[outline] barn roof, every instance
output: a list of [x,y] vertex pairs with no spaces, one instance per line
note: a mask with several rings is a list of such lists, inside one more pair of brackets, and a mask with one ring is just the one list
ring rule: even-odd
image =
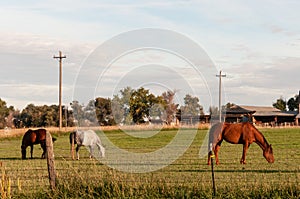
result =
[[259,106],[253,106],[239,105],[235,105],[226,110],[226,114],[253,114],[253,116],[294,116],[298,113],[295,112],[287,111],[282,111],[278,109],[273,107]]
[[243,107],[242,106],[234,105],[232,106],[228,109],[226,109],[226,114],[248,114],[246,113],[252,114],[256,112],[255,110],[251,110]]

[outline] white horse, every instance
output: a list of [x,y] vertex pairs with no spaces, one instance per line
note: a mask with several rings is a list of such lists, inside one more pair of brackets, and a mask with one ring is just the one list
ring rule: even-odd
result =
[[100,157],[105,157],[105,148],[102,146],[100,138],[97,135],[93,130],[81,131],[78,130],[71,133],[70,134],[71,153],[73,161],[74,159],[74,148],[75,144],[77,144],[76,151],[77,160],[79,160],[79,149],[81,146],[85,146],[89,148],[90,155],[90,159],[91,158],[94,151],[94,148],[97,147]]

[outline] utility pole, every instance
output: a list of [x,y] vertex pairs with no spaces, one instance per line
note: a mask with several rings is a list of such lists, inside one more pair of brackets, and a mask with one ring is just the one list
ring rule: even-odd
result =
[[59,56],[55,56],[54,54],[53,58],[55,59],[59,59],[59,131],[61,131],[62,125],[62,59],[66,58],[66,56],[63,56],[61,51],[59,51]]
[[226,75],[222,75],[222,71],[220,69],[219,75],[216,75],[216,77],[219,77],[219,121],[222,122],[222,120],[221,113],[222,113],[221,106],[221,93],[222,95],[221,91],[222,93],[221,88],[222,82],[221,84],[222,78],[222,77],[226,77]]

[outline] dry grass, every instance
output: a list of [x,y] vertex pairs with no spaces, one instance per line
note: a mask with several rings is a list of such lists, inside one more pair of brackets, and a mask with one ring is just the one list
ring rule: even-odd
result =
[[[58,127],[45,127],[49,132],[61,132],[64,133],[73,131],[77,129],[85,129],[100,130],[104,131],[117,130],[121,129],[122,130],[138,130],[136,131],[144,130],[148,130],[167,129],[188,128],[208,129],[210,126],[210,124],[200,124],[196,125],[171,125],[173,126],[167,125],[136,125],[116,126],[97,126],[91,127],[93,126],[85,127],[63,127],[60,131]],[[19,137],[23,135],[27,130],[32,129],[37,129],[38,127],[36,128],[31,128],[11,129],[10,128],[4,129],[0,129],[0,138]],[[44,128],[44,127],[40,127],[40,128]]]

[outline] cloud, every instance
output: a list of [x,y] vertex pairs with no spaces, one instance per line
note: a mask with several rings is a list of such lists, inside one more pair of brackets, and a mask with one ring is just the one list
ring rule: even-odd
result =
[[270,63],[263,63],[259,65],[251,65],[245,64],[238,67],[232,68],[226,70],[228,77],[224,79],[225,91],[227,95],[227,100],[230,102],[234,102],[240,104],[245,104],[254,105],[258,104],[265,105],[271,105],[273,101],[274,101],[281,96],[285,96],[287,98],[292,97],[298,93],[299,87],[297,83],[296,83],[299,76],[298,70],[299,66],[300,58],[298,57],[287,57],[285,58],[279,58],[275,59]]
[[[220,1],[216,4],[210,1],[199,1],[195,0],[161,1],[157,0],[151,1],[90,1],[70,0],[15,2],[0,1],[1,22],[0,61],[2,71],[0,75],[1,93],[10,93],[9,89],[18,91],[18,99],[11,94],[5,98],[18,102],[25,98],[29,101],[56,103],[57,99],[58,63],[51,57],[61,50],[67,57],[63,65],[64,70],[63,79],[65,87],[71,90],[81,65],[94,49],[104,41],[122,32],[138,28],[153,27],[171,29],[185,34],[202,45],[205,50],[214,61],[219,69],[223,69],[228,76],[223,80],[230,100],[233,99],[241,103],[248,102],[252,104],[267,104],[279,95],[292,95],[297,92],[297,86],[294,82],[299,75],[297,68],[299,61],[299,36],[298,13],[299,2],[293,1],[282,2],[238,1],[234,2]],[[182,76],[189,78],[198,90],[197,81],[193,76],[192,70],[183,69]],[[116,70],[107,76],[108,82],[112,82],[117,78],[122,77],[122,70]],[[141,64],[149,62],[153,59],[159,60],[159,56],[155,55],[142,62],[140,58],[128,61]],[[44,100],[45,93],[40,91],[42,87],[49,92],[48,99]],[[72,96],[72,91],[67,91],[65,95]],[[166,64],[175,65],[170,59]],[[163,78],[163,74],[157,74],[157,78]],[[197,95],[202,96],[202,92]]]
[[[58,104],[58,86],[56,85],[31,84],[26,84],[22,83],[18,84],[5,84],[1,83],[0,86],[1,91],[3,98],[8,104],[13,106],[18,109],[23,109],[27,105],[31,103],[36,104],[34,105],[54,104]],[[63,90],[64,92],[63,102],[67,104],[71,102],[69,97],[66,96],[71,95],[72,91],[71,87],[64,86]]]

